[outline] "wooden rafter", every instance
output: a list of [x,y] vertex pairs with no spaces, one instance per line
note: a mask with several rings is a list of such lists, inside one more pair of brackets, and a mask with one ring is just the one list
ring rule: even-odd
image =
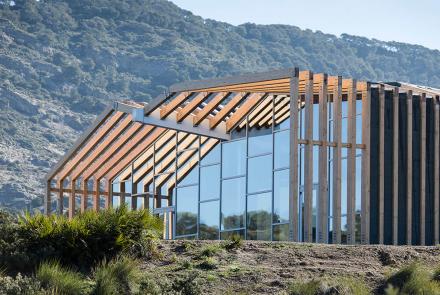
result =
[[161,119],[163,119],[167,117],[170,114],[186,100],[188,99],[191,94],[191,92],[183,92],[181,93],[180,93],[175,97],[166,105],[162,107],[160,111],[160,115]]
[[[206,100],[210,93],[206,92],[200,92],[187,104],[180,110],[178,112],[176,116],[176,120],[177,122],[181,122],[183,120],[191,113],[205,100]],[[224,92],[220,92],[222,93],[215,94],[223,97],[227,94]]]
[[264,97],[264,93],[252,93],[246,100],[231,116],[226,122],[226,131],[229,132],[237,125],[239,121],[240,121],[247,116],[246,115],[252,110],[252,107],[259,103]]
[[193,118],[193,125],[198,125],[206,118],[220,105],[222,101],[224,101],[228,95],[222,96],[224,95],[216,95],[213,99],[209,101],[209,103],[202,108],[201,111],[196,114]]

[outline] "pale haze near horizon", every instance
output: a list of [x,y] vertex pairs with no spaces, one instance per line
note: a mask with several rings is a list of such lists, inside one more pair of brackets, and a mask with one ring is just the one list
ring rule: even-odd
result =
[[302,29],[318,30],[327,33],[339,36],[343,33],[386,41],[394,41],[421,45],[433,49],[440,49],[440,0],[362,0],[338,0],[334,1],[316,0],[309,1],[285,0],[170,0],[175,4],[202,17],[225,22],[236,25],[248,22],[259,24],[282,24],[298,26]]

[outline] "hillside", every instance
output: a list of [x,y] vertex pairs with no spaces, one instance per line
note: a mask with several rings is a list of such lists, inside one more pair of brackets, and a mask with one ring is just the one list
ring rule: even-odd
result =
[[[340,280],[344,278],[350,278],[364,282],[371,289],[373,294],[384,294],[380,289],[386,278],[411,262],[418,262],[423,265],[427,265],[431,269],[437,269],[440,260],[438,255],[440,251],[438,247],[372,246],[353,246],[283,243],[247,241],[240,247],[231,251],[224,250],[218,241],[162,241],[159,249],[164,258],[160,260],[144,260],[144,269],[154,281],[163,284],[185,278],[191,277],[200,288],[202,294],[287,294],[289,288],[293,282],[306,282],[311,280],[322,281],[326,279]],[[322,294],[352,294],[335,292]]]
[[138,101],[148,101],[175,82],[293,66],[369,80],[395,80],[440,87],[440,52],[415,45],[381,41],[346,35],[340,37],[290,26],[245,24],[238,26],[200,18],[166,0],[77,0],[17,0],[0,2],[0,204],[12,208],[39,207],[43,193],[43,176],[105,105],[115,100],[128,98]]

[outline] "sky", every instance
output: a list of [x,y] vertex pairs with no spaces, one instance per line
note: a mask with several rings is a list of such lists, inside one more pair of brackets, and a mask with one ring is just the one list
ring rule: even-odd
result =
[[385,41],[396,41],[422,45],[432,49],[440,49],[440,0],[312,0],[170,0],[180,7],[191,11],[196,15],[236,25],[248,22],[259,24],[283,24],[294,25],[304,29],[318,30],[338,36],[343,33],[377,39]]

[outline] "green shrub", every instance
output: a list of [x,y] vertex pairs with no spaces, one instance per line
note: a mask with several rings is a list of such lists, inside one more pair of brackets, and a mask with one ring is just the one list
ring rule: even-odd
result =
[[[154,248],[151,239],[160,238],[162,230],[162,221],[145,210],[129,211],[123,206],[116,209],[109,209],[98,212],[90,211],[80,214],[69,220],[64,216],[54,215],[47,216],[40,214],[33,215],[27,214],[19,218],[18,224],[11,226],[6,237],[0,238],[0,264],[5,265],[10,272],[32,270],[43,261],[51,259],[59,260],[62,265],[74,266],[83,270],[87,270],[100,261],[104,259],[110,260],[122,251],[143,255]],[[6,245],[5,249],[1,249],[2,245]]]
[[366,295],[371,294],[371,290],[370,290],[363,280],[356,279],[349,277],[336,277],[332,278],[323,278],[319,280],[315,279],[310,281],[304,282],[295,282],[289,286],[289,294],[294,295],[312,295],[329,294],[352,295]]
[[199,265],[199,268],[206,270],[212,270],[217,268],[218,261],[212,257],[205,257]]
[[232,235],[228,240],[224,241],[222,245],[223,247],[224,248],[229,251],[230,250],[238,249],[242,247],[243,245],[243,238],[239,235]]
[[313,295],[318,294],[321,289],[321,282],[317,280],[310,280],[312,281],[302,282],[293,282],[289,288],[289,294],[292,295]]
[[36,272],[36,277],[41,284],[45,289],[54,290],[59,294],[74,295],[87,294],[89,285],[84,278],[80,274],[69,269],[61,266],[59,262],[55,262],[45,262],[40,265]]
[[135,293],[139,289],[140,271],[138,263],[129,257],[121,256],[109,262],[104,261],[96,268],[94,273],[95,285],[93,292],[93,294],[99,295],[126,294],[131,292]]
[[217,244],[210,244],[202,248],[200,255],[202,257],[211,257],[215,255],[221,251],[222,249],[220,245],[216,243]]
[[190,272],[192,273],[188,273],[181,277],[176,278],[172,283],[170,293],[176,294],[174,293],[185,295],[197,295],[202,293],[200,285],[198,281],[197,280],[198,274],[195,272]]
[[414,295],[423,294],[440,294],[440,285],[438,281],[436,281],[436,275],[431,272],[426,268],[417,263],[413,263],[409,265],[404,267],[388,278],[385,284],[390,290],[398,290],[399,294],[410,294]]
[[15,278],[8,276],[0,276],[0,294],[5,295],[30,294],[43,294],[43,291],[39,282],[33,278],[24,277],[19,273]]

